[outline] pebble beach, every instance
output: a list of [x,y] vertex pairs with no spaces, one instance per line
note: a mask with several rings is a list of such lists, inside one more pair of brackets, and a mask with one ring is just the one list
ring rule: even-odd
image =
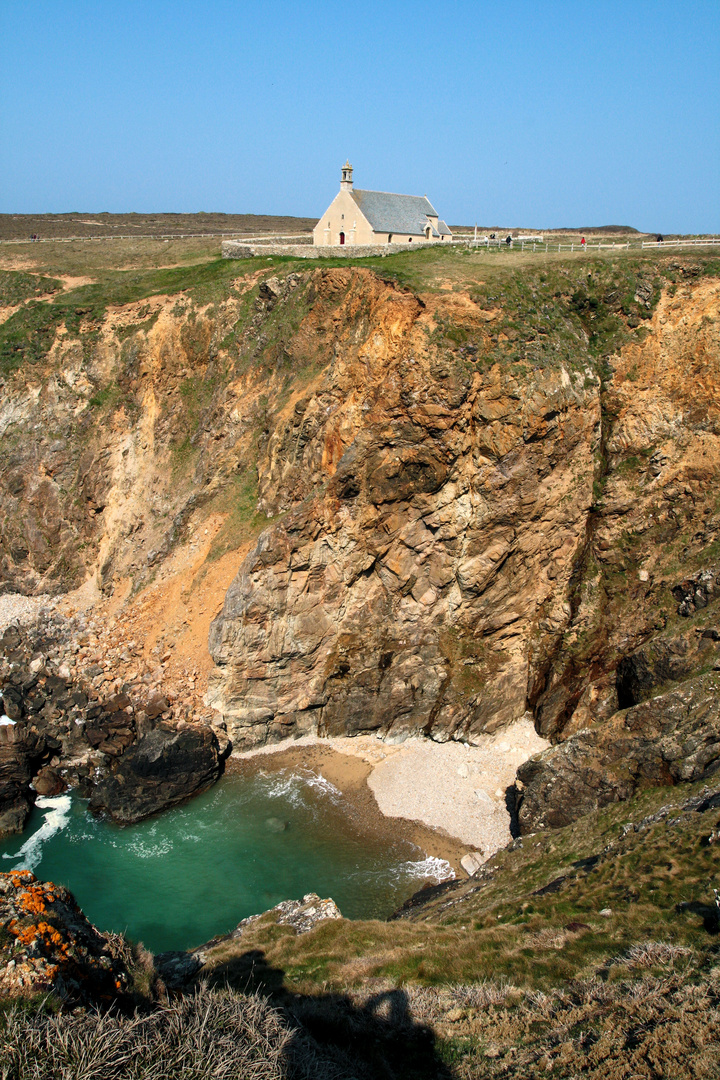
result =
[[453,742],[440,743],[424,738],[409,738],[405,742],[390,744],[370,735],[323,739],[312,736],[232,755],[235,762],[273,763],[274,768],[303,766],[316,769],[350,798],[363,783],[372,795],[378,809],[385,819],[400,819],[423,827],[415,840],[430,853],[442,856],[457,870],[462,853],[472,851],[485,860],[510,841],[510,818],[504,792],[514,781],[517,766],[550,745],[536,733],[529,715],[493,734],[478,736],[476,744]]

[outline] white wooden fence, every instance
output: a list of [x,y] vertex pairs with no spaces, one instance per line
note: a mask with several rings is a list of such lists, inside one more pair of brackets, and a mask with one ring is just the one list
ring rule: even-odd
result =
[[494,247],[536,252],[582,252],[602,250],[632,250],[663,249],[671,247],[685,248],[690,247],[720,246],[720,237],[705,237],[689,239],[665,240],[661,241],[639,240],[615,241],[606,243],[598,242],[582,244],[578,241],[567,243],[546,241],[542,238],[514,238],[509,245],[504,238],[481,237],[475,238],[455,235],[453,243],[475,248],[487,248]]

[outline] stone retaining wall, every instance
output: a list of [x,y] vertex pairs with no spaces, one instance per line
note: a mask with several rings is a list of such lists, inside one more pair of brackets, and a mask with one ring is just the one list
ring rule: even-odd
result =
[[420,241],[411,243],[390,243],[371,245],[331,245],[325,246],[299,245],[261,244],[253,245],[229,240],[222,243],[222,257],[227,258],[246,258],[265,255],[279,255],[310,259],[322,258],[383,256],[428,246],[439,246],[439,241]]

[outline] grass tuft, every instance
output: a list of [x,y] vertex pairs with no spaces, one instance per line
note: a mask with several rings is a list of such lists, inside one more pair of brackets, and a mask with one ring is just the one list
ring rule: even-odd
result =
[[255,1080],[278,1080],[285,1075],[283,1058],[292,1033],[262,997],[200,988],[196,993],[177,998],[148,1012],[135,1011],[128,1016],[112,1011],[80,1011],[54,1015],[42,1010],[33,1013],[14,1005],[0,1021],[3,1050],[0,1074],[1,1080],[58,1080],[59,1076],[82,1080],[205,1080],[209,1077]]

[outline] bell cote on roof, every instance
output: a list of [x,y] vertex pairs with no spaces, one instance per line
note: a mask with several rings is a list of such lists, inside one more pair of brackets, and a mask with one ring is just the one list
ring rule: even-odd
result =
[[340,186],[341,190],[351,191],[353,187],[353,168],[350,164],[348,159],[342,168],[341,177],[341,184]]

